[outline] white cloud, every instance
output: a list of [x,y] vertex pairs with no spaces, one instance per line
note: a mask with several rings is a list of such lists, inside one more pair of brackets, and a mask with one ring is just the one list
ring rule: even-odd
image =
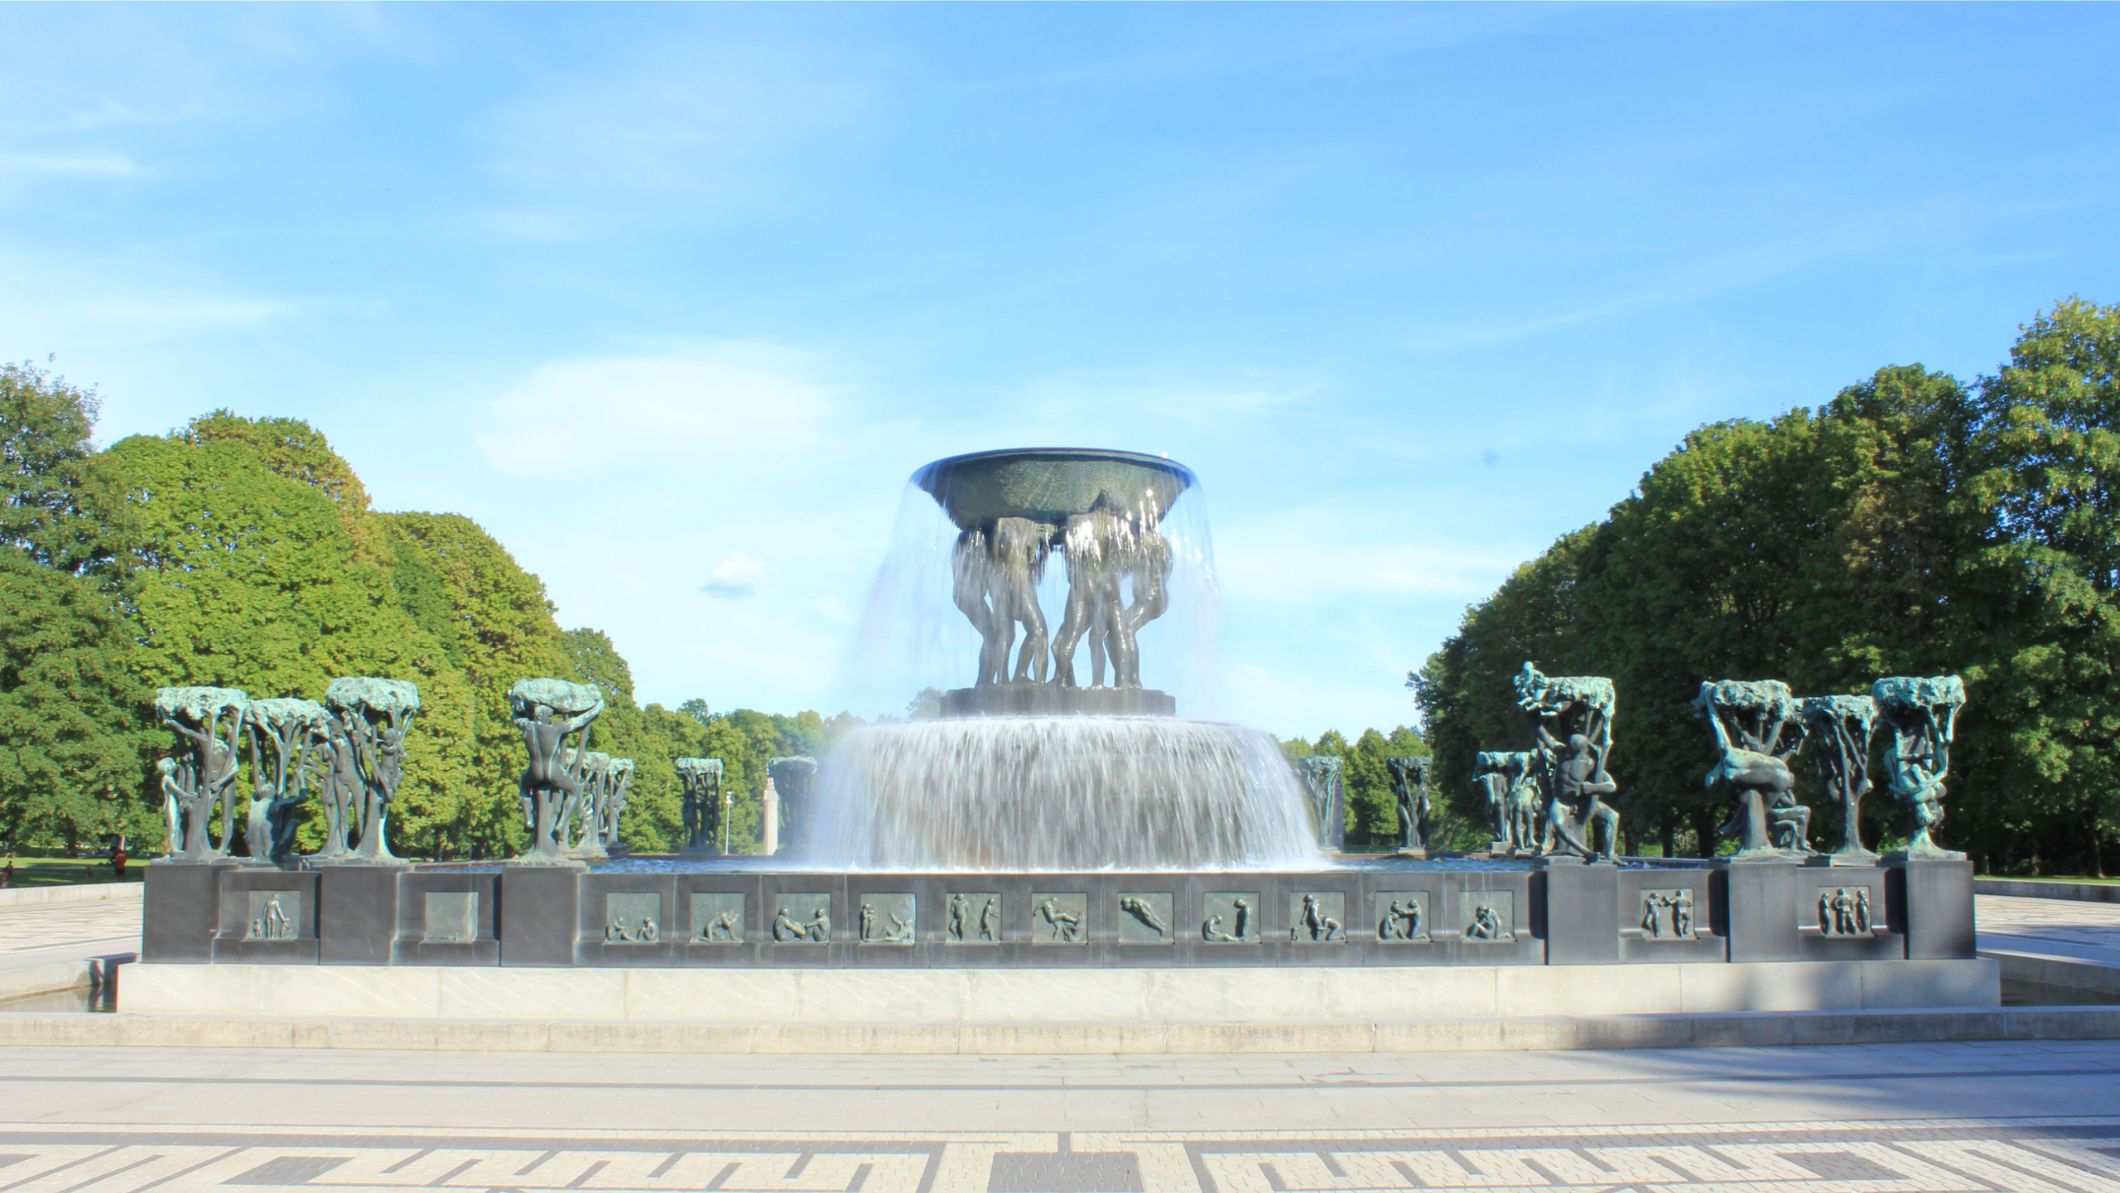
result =
[[700,590],[711,596],[735,599],[747,598],[756,594],[765,578],[767,570],[765,563],[749,556],[739,553],[724,558],[714,569]]

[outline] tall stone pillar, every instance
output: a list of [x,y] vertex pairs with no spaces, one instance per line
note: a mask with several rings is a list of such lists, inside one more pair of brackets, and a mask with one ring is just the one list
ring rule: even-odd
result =
[[762,795],[761,853],[766,856],[776,855],[779,848],[779,795],[772,778],[768,775]]

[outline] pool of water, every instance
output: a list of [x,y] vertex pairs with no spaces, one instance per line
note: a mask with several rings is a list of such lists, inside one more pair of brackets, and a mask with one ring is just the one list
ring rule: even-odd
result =
[[2005,977],[2002,983],[2003,1006],[2069,1006],[2120,1005],[2120,992],[2097,991],[2065,986],[2061,986]]
[[0,1000],[0,1014],[17,1013],[65,1013],[94,1012],[107,1013],[115,1010],[115,988],[107,984],[96,988],[85,987]]

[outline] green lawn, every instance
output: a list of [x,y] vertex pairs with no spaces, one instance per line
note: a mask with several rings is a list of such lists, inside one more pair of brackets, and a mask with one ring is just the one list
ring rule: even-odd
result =
[[[15,869],[11,885],[16,888],[110,882],[115,880],[108,861],[100,857],[66,858],[17,856],[12,859]],[[136,859],[128,864],[126,881],[139,881],[139,863]]]
[[2076,883],[2100,885],[2109,885],[2120,884],[2120,877],[2101,878],[2077,876],[1985,875],[1980,877],[2017,881],[2064,883]]

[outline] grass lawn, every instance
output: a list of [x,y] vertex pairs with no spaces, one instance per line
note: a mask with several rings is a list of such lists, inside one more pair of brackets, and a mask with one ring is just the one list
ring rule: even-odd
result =
[[[15,868],[11,886],[17,888],[111,882],[115,880],[108,861],[100,857],[64,858],[16,856],[12,858]],[[128,863],[126,881],[139,881],[139,862]]]
[[2080,876],[2041,876],[2019,875],[1983,875],[1980,877],[2016,881],[2090,884],[2097,885],[2111,885],[2120,884],[2120,877],[2099,878]]

